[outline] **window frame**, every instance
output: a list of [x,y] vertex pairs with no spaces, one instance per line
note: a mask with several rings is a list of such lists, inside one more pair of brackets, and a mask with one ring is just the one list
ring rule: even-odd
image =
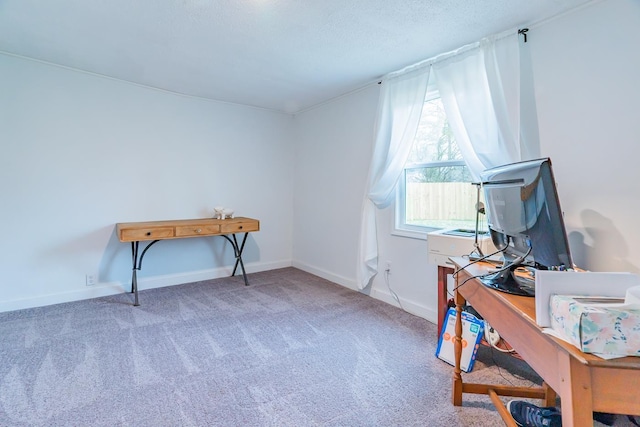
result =
[[455,166],[467,166],[464,160],[450,160],[448,161],[422,162],[416,163],[410,163],[405,166],[398,182],[396,190],[393,234],[398,236],[422,239],[426,239],[428,233],[442,229],[439,227],[433,227],[409,224],[406,223],[406,174],[408,169],[444,167]]

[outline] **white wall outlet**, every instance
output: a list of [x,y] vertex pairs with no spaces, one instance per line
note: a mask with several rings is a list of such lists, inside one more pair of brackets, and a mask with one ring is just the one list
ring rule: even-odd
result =
[[85,278],[86,286],[92,286],[96,284],[97,282],[97,276],[94,274],[86,274]]

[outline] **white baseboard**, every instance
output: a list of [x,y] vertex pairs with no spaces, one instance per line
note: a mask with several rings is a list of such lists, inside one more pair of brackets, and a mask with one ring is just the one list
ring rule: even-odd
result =
[[317,268],[308,264],[293,260],[292,265],[294,267],[322,278],[341,285],[348,288],[353,290],[358,291],[357,284],[356,280],[349,279],[343,276],[337,275],[325,270]]
[[[294,260],[293,267],[297,268],[353,290],[358,291],[356,280],[333,274],[325,270]],[[437,313],[436,311],[418,303],[399,297],[402,309],[410,313],[425,319],[433,323],[437,323]],[[374,288],[368,293],[369,296],[392,305],[400,307],[389,291]]]
[[26,309],[82,300],[95,298],[112,295],[125,292],[125,290],[120,282],[111,282],[107,283],[100,283],[93,286],[82,289],[51,294],[39,295],[35,297],[18,299],[0,302],[0,312],[5,312]]
[[[102,282],[92,286],[81,289],[53,294],[41,295],[31,298],[27,298],[5,301],[0,301],[0,312],[5,312],[89,299],[112,295],[131,291],[131,284],[118,282]],[[232,269],[228,267],[217,268],[183,273],[142,278],[138,278],[138,289],[143,290],[213,279],[230,276]],[[290,260],[283,260],[274,262],[245,264],[246,273],[252,273],[288,267],[292,266]],[[241,274],[236,271],[236,275]]]
[[437,320],[438,316],[436,311],[423,305],[410,300],[405,299],[400,296],[398,297],[401,305],[400,306],[393,296],[387,290],[373,289],[370,296],[377,299],[400,308],[401,308],[407,312],[413,314],[431,322],[437,325]]

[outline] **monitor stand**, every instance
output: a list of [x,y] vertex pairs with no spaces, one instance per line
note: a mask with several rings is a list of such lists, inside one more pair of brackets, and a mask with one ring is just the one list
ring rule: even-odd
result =
[[511,294],[531,297],[535,296],[535,281],[532,279],[521,277],[514,272],[521,264],[512,264],[508,269],[480,277],[479,280],[486,286],[499,291]]

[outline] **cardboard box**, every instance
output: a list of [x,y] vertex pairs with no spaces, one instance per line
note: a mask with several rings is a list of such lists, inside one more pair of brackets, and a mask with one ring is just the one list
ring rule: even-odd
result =
[[560,295],[552,295],[550,305],[551,327],[579,349],[584,352],[591,353],[617,355],[629,355],[640,356],[640,307],[621,304],[594,302],[588,298]]
[[[462,341],[461,370],[469,373],[473,368],[478,348],[483,335],[484,327],[484,322],[468,312],[462,311],[462,330],[463,328]],[[455,367],[454,350],[454,346],[453,341],[455,337],[456,311],[453,307],[447,311],[445,322],[441,333],[436,351],[436,356]]]

